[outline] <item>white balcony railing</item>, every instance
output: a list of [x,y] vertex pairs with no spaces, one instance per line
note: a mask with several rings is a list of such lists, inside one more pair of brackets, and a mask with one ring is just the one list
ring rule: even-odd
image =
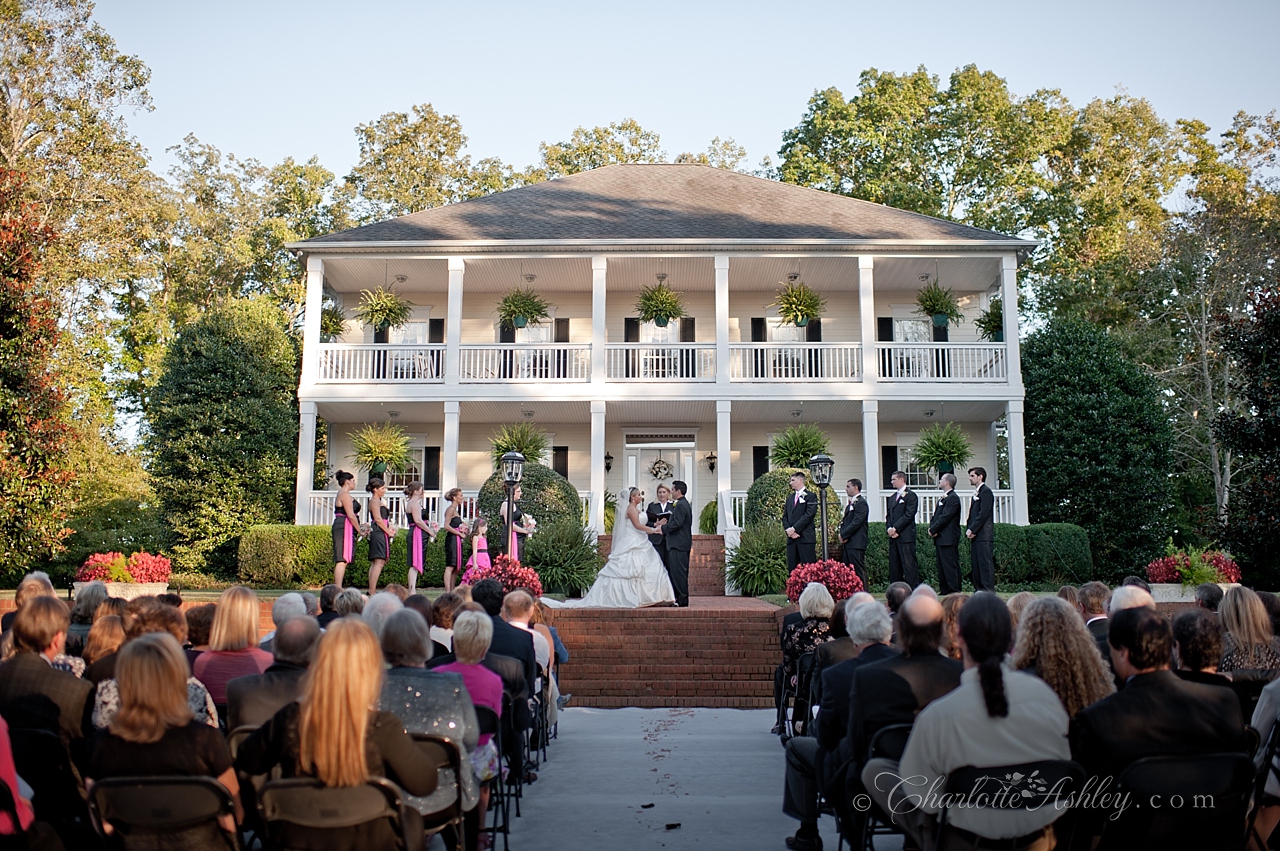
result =
[[730,343],[730,377],[732,381],[749,381],[786,382],[797,380],[824,381],[862,381],[861,345],[856,343]]
[[985,382],[1008,382],[1005,344],[911,343],[878,343],[877,347],[879,375],[879,381]]
[[[917,524],[927,526],[932,520],[933,514],[944,495],[940,490],[912,488],[912,492],[916,494],[919,500],[918,512],[916,518]],[[1014,523],[1014,496],[1011,490],[993,490],[995,523]],[[961,502],[961,524],[967,520],[973,491],[962,493],[957,489]],[[896,491],[890,490],[881,490],[881,497],[886,500],[892,497]]]
[[404,346],[380,344],[357,344],[323,343],[319,347],[318,381],[328,383],[351,382],[399,382],[438,383],[443,381],[442,368],[445,347],[441,344]]
[[743,528],[745,521],[745,506],[747,498],[747,491],[730,491],[730,516],[734,528]]
[[710,382],[715,380],[716,364],[716,348],[714,344],[692,343],[649,344],[643,343],[624,343],[606,345],[606,373],[608,381]]
[[591,344],[546,343],[531,344],[461,345],[460,350],[460,382],[467,383],[526,381],[585,382],[590,380]]
[[[311,491],[309,495],[308,523],[312,525],[329,525],[333,522],[337,491]],[[406,501],[401,491],[388,488],[384,500],[390,510],[390,521],[399,528],[407,527],[404,507]],[[440,491],[426,491],[423,496],[428,516],[438,521],[442,520],[446,506]],[[479,491],[464,490],[462,507],[460,513],[464,520],[472,520],[476,515],[476,503]],[[359,515],[363,522],[368,518],[368,494],[352,492],[353,500],[360,506]],[[579,491],[584,524],[587,518],[590,493]]]

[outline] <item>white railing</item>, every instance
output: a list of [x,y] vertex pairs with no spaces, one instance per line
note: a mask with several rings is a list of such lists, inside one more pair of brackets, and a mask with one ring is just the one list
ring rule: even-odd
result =
[[745,506],[747,498],[747,491],[730,491],[730,516],[733,528],[740,529],[744,526],[745,520]]
[[877,343],[879,381],[991,382],[1007,382],[1007,373],[1006,348],[1003,344],[903,343]]
[[852,343],[730,343],[730,378],[734,381],[789,381],[800,380],[823,381],[862,381],[861,344]]
[[[333,522],[337,491],[311,491],[309,495],[308,523],[312,525],[329,525]],[[408,524],[404,513],[406,500],[401,490],[388,487],[384,502],[390,510],[390,521],[399,528],[406,528]],[[441,522],[447,506],[440,491],[425,491],[423,497],[428,517]],[[476,505],[479,491],[464,490],[460,516],[467,521],[474,519],[477,513]],[[353,491],[352,498],[359,507],[359,516],[362,521],[367,520],[369,493]],[[583,519],[586,523],[590,496],[590,492],[579,491]]]
[[523,381],[585,382],[590,380],[591,344],[544,343],[531,344],[461,345],[460,350],[460,381],[464,383]]
[[327,343],[319,345],[318,382],[405,382],[428,383],[443,381],[442,369],[444,353],[444,345],[427,345],[397,346],[381,344],[344,344]]
[[[912,488],[912,492],[918,496],[919,504],[916,520],[918,525],[928,525],[932,520],[933,514],[944,495],[940,490]],[[1014,496],[1011,490],[993,490],[994,498],[994,520],[998,523],[1014,523]],[[964,524],[968,517],[973,491],[963,493],[956,489],[961,501],[961,523]],[[896,492],[892,490],[881,490],[881,497],[888,501]]]
[[652,344],[624,343],[606,345],[606,373],[608,381],[714,381],[716,369],[716,349],[715,344],[685,343]]

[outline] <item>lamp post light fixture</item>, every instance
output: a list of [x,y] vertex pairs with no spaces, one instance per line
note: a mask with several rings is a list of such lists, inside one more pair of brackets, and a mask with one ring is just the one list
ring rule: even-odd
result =
[[808,465],[814,480],[820,490],[820,509],[821,521],[820,525],[822,540],[822,557],[825,562],[828,558],[828,549],[829,545],[827,529],[827,516],[826,499],[827,489],[830,485],[832,468],[835,460],[826,454],[819,454],[811,457]]
[[522,479],[525,457],[519,452],[512,451],[504,454],[500,460],[507,497],[506,508],[506,551],[508,556],[518,560],[519,556],[513,521],[514,505],[514,491]]

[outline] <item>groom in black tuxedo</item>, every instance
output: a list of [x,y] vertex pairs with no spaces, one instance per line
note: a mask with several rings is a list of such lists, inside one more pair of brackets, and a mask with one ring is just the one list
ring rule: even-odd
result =
[[[661,515],[671,510],[671,490],[664,484],[659,484],[656,489],[657,501],[649,504],[646,511],[649,526],[654,526]],[[661,532],[648,536],[658,554],[665,568],[669,568],[667,544],[665,536]]]
[[663,528],[666,543],[667,557],[667,569],[676,599],[677,606],[684,607],[689,606],[688,578],[692,533],[692,510],[686,498],[687,484],[678,480],[671,483],[675,501],[670,505],[671,517]]

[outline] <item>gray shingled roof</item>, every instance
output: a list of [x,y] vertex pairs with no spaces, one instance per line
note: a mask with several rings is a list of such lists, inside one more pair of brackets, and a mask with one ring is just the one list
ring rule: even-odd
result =
[[730,240],[771,241],[816,240],[898,241],[1003,243],[1007,246],[1013,237],[878,204],[702,165],[686,164],[627,164],[614,165],[319,237],[291,246],[307,249],[321,249],[342,244],[372,247],[382,243],[434,243],[444,241],[507,241],[516,243],[555,240]]

